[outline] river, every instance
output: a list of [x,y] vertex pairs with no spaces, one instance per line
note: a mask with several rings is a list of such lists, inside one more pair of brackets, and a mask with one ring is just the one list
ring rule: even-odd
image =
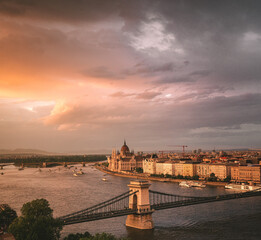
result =
[[[62,233],[62,237],[72,233],[88,231],[93,234],[99,232],[108,232],[120,237],[128,237],[133,240],[157,240],[161,239],[168,240],[172,239],[177,240],[190,239],[194,240],[221,239],[249,239],[257,240],[261,239],[261,233],[260,229],[261,223],[261,197],[251,197],[253,198],[240,199],[221,202],[211,203],[158,211],[153,214],[155,229],[151,231],[143,231],[124,227],[126,216],[72,225],[64,227]],[[56,218],[60,216],[83,209],[104,201],[127,191],[130,179],[106,175],[107,181],[102,181],[104,174],[89,164],[85,167],[77,166],[78,169],[81,168],[85,174],[77,177],[73,176],[72,169],[61,167],[48,168],[40,170],[33,168],[26,168],[20,172],[15,166],[5,166],[4,170],[0,170],[5,175],[0,175],[0,203],[7,203],[20,214],[20,210],[23,204],[29,201],[39,198],[44,198],[48,200]],[[193,196],[207,196],[224,194],[233,192],[222,187],[207,187],[203,189],[193,188],[182,188],[176,183],[150,182],[152,190],[182,195]]]

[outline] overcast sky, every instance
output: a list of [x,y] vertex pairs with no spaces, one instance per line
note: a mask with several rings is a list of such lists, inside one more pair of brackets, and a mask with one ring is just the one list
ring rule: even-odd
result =
[[0,0],[0,148],[34,148],[57,152],[93,152],[101,150],[108,153],[113,147],[120,148],[125,138],[131,150],[181,150],[173,145],[188,145],[190,149],[200,148],[204,149],[239,148],[245,147],[254,148],[261,148],[261,1],[241,0],[219,1],[213,0],[49,0]]

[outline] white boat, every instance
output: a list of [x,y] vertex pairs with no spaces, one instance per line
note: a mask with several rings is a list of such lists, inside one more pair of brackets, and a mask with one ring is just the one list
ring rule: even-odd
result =
[[191,187],[198,187],[203,188],[207,186],[201,182],[191,182],[189,183]]
[[85,173],[83,171],[79,171],[78,170],[77,174],[81,175]]
[[73,175],[74,176],[78,176],[75,172]]
[[225,185],[225,187],[226,189],[239,190],[247,191],[251,191],[259,189],[261,189],[261,186],[253,186],[242,183],[243,184],[237,184],[232,183]]
[[107,179],[106,178],[102,178],[103,181],[107,181]]
[[179,186],[184,187],[191,187],[190,183],[187,181],[183,181],[179,183]]

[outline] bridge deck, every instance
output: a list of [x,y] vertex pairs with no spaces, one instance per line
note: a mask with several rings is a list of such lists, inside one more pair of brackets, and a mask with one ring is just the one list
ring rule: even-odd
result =
[[168,202],[156,204],[152,204],[151,207],[152,209],[156,210],[160,210],[165,209],[174,208],[192,205],[221,201],[237,199],[251,197],[257,196],[261,196],[261,191],[248,191],[250,192],[239,193],[223,195],[214,196],[210,197],[198,197],[190,199],[180,201]]
[[[147,214],[152,212],[150,211],[142,211],[139,209],[130,209],[128,205],[128,201],[129,196],[134,194],[137,192],[132,192],[128,191],[128,192],[122,194],[104,202],[91,207],[81,211],[64,216],[59,218],[63,223],[64,225],[68,225],[85,222],[128,215],[133,214]],[[236,193],[232,194],[222,195],[207,197],[201,197],[181,196],[153,191],[150,191],[151,195],[156,195],[156,199],[150,206],[152,211],[155,210],[160,210],[172,208],[182,207],[192,205],[214,202],[221,201],[236,199],[258,196],[261,196],[261,189],[256,190],[242,193]]]

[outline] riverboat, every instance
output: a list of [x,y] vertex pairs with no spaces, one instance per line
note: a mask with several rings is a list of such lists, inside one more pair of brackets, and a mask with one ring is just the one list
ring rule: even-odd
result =
[[191,187],[190,183],[187,181],[183,181],[179,183],[179,186],[184,187]]
[[229,189],[236,190],[251,191],[260,189],[261,191],[261,186],[257,185],[257,186],[248,185],[243,183],[241,184],[237,184],[231,183],[224,186],[226,187],[224,188]]
[[191,187],[198,187],[203,188],[207,186],[201,182],[191,182],[189,183]]

